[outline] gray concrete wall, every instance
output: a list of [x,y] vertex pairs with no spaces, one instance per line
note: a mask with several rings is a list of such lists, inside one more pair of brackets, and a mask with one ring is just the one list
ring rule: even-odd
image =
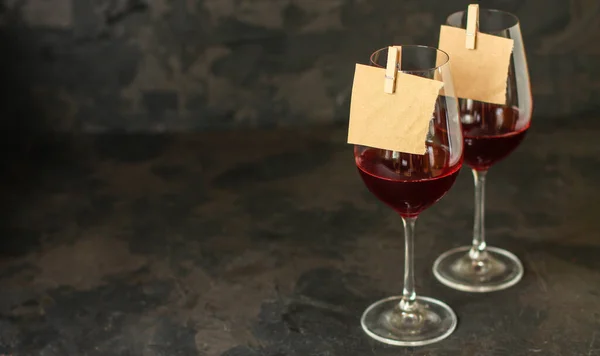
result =
[[[436,44],[438,27],[448,13],[464,8],[468,2],[455,0],[53,0],[0,0],[0,81],[3,91],[0,101],[1,128],[103,131],[114,129],[146,131],[190,130],[218,128],[321,124],[346,121],[354,62],[365,62],[371,50],[392,43]],[[532,77],[536,116],[550,119],[599,111],[600,93],[600,0],[494,0],[480,2],[482,6],[499,8],[514,12],[521,18]]]

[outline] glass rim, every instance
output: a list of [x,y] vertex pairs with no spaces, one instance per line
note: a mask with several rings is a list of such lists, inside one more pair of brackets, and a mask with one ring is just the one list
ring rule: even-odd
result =
[[[493,32],[498,32],[506,30],[520,25],[520,21],[518,17],[514,14],[510,12],[502,10],[489,8],[480,8],[480,14],[482,10],[485,11],[493,13],[507,15],[515,20],[515,24],[511,26],[498,29]],[[467,10],[461,10],[453,13],[452,13],[446,17],[446,24],[448,24],[449,19],[453,16],[460,14],[463,14],[467,12]]]
[[[429,46],[425,45],[391,45],[394,46],[398,46],[402,48],[407,48],[405,47],[414,48],[431,49],[443,54],[445,56],[445,60],[440,64],[434,67],[427,68],[414,70],[404,70],[400,69],[400,72],[409,72],[413,73],[418,72],[426,72],[438,69],[448,64],[450,60],[448,53],[436,47]],[[384,47],[377,50],[372,53],[369,58],[369,62],[375,67],[384,68],[384,67],[375,62],[373,59],[374,56],[384,50],[387,50],[389,46],[388,47]]]

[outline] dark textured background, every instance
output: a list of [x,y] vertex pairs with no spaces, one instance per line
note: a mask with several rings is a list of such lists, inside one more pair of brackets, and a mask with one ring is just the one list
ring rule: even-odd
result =
[[[438,27],[449,13],[465,8],[469,2],[454,0],[147,0],[0,0],[0,68],[2,128],[102,131],[113,129],[148,131],[170,131],[215,128],[284,126],[344,122],[347,118],[353,66],[356,61],[364,62],[371,50],[392,43],[436,44]],[[600,20],[600,2],[596,0],[493,0],[479,2],[483,6],[513,11],[521,18],[532,78],[536,116],[556,119],[597,111],[600,94]]]
[[[470,241],[473,212],[471,179],[465,169],[448,195],[418,219],[416,250],[417,293],[441,299],[453,307],[460,319],[456,332],[443,342],[418,349],[385,347],[369,339],[359,327],[359,315],[370,302],[401,291],[401,220],[368,192],[356,171],[343,124],[333,129],[324,124],[346,122],[354,61],[364,61],[371,49],[391,43],[436,43],[438,26],[448,13],[466,7],[467,2],[448,0],[0,0],[0,355],[31,356],[366,356],[489,356],[600,356],[600,245],[597,220],[600,209],[599,80],[600,0],[496,0],[480,4],[516,12],[523,20],[535,98],[535,123],[517,152],[490,172],[486,204],[488,242],[516,253],[527,270],[518,286],[495,293],[474,296],[444,287],[432,276],[431,267],[438,254]],[[99,132],[116,129],[148,132],[282,126],[324,126],[194,133],[70,135],[76,131]],[[48,130],[66,131],[70,134],[47,135]],[[26,130],[18,135],[6,129]]]

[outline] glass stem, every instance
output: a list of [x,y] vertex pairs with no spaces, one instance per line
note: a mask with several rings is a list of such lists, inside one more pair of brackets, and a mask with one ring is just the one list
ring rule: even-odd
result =
[[402,312],[414,312],[416,305],[415,281],[414,274],[414,256],[413,252],[414,248],[414,233],[417,217],[403,217],[405,245],[404,274],[404,281],[402,297],[399,306]]
[[485,207],[485,182],[487,171],[480,171],[472,170],[474,179],[475,193],[475,206],[474,223],[472,247],[469,252],[470,258],[475,261],[481,261],[487,259],[485,236],[485,227],[484,223]]

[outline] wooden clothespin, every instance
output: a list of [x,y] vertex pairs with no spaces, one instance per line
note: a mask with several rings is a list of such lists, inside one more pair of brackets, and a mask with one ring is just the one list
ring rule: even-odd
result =
[[384,92],[392,95],[395,91],[395,85],[397,74],[398,69],[399,53],[399,48],[392,46],[388,47],[388,52],[386,68],[385,75],[384,88]]
[[468,7],[467,17],[466,36],[466,48],[471,50],[476,49],[476,41],[477,33],[479,30],[479,4],[470,4]]

